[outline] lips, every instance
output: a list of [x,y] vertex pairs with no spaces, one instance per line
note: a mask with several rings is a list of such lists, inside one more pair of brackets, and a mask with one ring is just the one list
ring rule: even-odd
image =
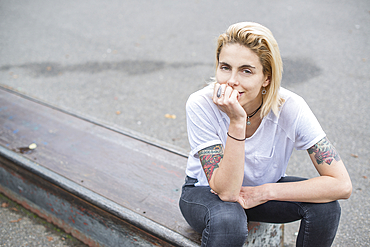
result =
[[238,101],[240,98],[244,93],[243,92],[239,92],[238,97]]

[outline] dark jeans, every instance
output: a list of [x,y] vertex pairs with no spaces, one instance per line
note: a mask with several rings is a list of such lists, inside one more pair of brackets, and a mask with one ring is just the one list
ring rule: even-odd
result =
[[[301,220],[300,228],[296,243],[297,246],[307,246],[311,247],[326,246],[331,246],[337,231],[341,211],[339,203],[336,201],[328,203],[307,203],[295,202],[269,201],[253,208],[247,210],[243,209],[239,203],[235,202],[225,202],[220,200],[218,196],[210,192],[210,186],[194,186],[197,180],[186,176],[185,184],[182,189],[182,193],[179,204],[182,214],[191,227],[198,232],[202,234],[202,246],[242,246],[246,240],[248,234],[247,221],[253,221],[271,223],[289,223],[297,220]],[[287,176],[281,179],[277,182],[293,182],[305,180],[301,178]]]

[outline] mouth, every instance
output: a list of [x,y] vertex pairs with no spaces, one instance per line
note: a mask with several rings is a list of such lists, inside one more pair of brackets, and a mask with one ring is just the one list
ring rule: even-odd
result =
[[238,97],[238,101],[240,98],[244,93],[245,92],[243,92],[239,92]]

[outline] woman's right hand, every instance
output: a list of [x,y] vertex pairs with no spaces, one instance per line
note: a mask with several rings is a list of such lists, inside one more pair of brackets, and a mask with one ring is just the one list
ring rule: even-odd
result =
[[[213,170],[213,175],[209,180],[210,187],[215,191],[216,191],[220,199],[224,201],[237,201],[240,193],[240,189],[242,185],[244,174],[244,164],[245,156],[244,152],[245,146],[245,142],[236,140],[235,138],[240,139],[245,139],[246,123],[246,113],[238,101],[239,97],[239,92],[226,84],[222,84],[216,83],[214,88],[213,101],[219,108],[227,114],[230,119],[230,123],[228,131],[233,138],[227,137],[225,147],[222,158],[218,164],[218,168]],[[217,94],[220,87],[221,87],[221,91]],[[203,165],[201,166],[205,167],[207,166]]]
[[226,84],[222,84],[216,83],[214,89],[213,98],[213,102],[224,112],[229,116],[231,123],[233,120],[238,121],[245,120],[247,116],[245,111],[238,101],[239,99],[239,92]]

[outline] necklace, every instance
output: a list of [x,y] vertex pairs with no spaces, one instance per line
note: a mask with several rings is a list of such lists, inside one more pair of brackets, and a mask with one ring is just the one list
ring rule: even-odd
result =
[[251,123],[249,119],[251,118],[259,111],[263,104],[263,99],[261,104],[254,112],[247,116],[247,123],[245,124],[250,125],[251,125]]

